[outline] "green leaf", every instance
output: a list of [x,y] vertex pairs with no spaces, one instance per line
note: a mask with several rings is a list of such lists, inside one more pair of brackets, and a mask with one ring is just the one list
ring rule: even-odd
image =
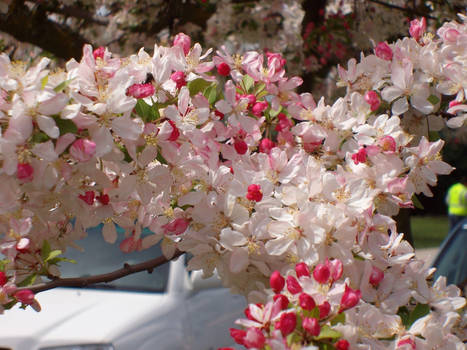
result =
[[29,286],[33,284],[37,277],[37,274],[35,273],[33,273],[29,275],[23,280],[19,283],[16,285],[19,287],[24,287]]
[[340,323],[344,324],[346,319],[345,314],[346,313],[341,312],[335,317],[331,320],[331,325],[333,325],[333,326],[339,323]]
[[136,104],[135,107],[135,111],[141,118],[145,123],[154,121],[159,119],[160,118],[159,109],[157,103],[152,106],[146,103],[143,99],[139,99]]
[[277,111],[273,110],[272,111],[272,107],[269,111],[269,115],[272,117],[276,117],[282,110],[282,106],[280,106],[280,107]]
[[217,85],[215,84],[213,84],[211,85],[205,89],[203,94],[208,100],[211,105],[215,103],[217,99]]
[[245,93],[247,93],[251,91],[249,90],[253,87],[254,83],[254,79],[248,75],[247,74],[243,76],[241,83],[241,85]]
[[41,90],[43,90],[47,84],[48,82],[48,75],[47,75],[41,79]]
[[269,93],[265,90],[263,91],[262,91],[256,95],[257,100],[258,100],[268,95]]
[[41,259],[45,261],[48,257],[50,255],[51,249],[49,242],[46,240],[44,240],[43,243],[41,250]]
[[410,313],[407,307],[405,306],[403,306],[399,308],[397,312],[397,315],[401,317],[401,322],[402,320],[403,325],[407,327],[409,323],[408,323],[410,315]]
[[[265,90],[266,84],[264,83],[260,83],[256,85],[254,90],[257,97],[258,99],[258,94],[259,94]],[[267,95],[267,92],[266,93]]]
[[189,90],[190,94],[190,96],[193,96],[199,93],[204,91],[211,83],[201,78],[198,78],[187,83],[187,86]]
[[422,209],[423,211],[424,207],[416,195],[414,194],[411,199],[414,205],[417,209]]
[[418,303],[410,314],[409,318],[408,319],[408,323],[407,327],[409,327],[416,321],[420,318],[424,317],[425,316],[430,312],[430,308],[428,304],[424,304]]
[[321,329],[321,331],[319,335],[314,338],[318,340],[325,339],[337,339],[342,337],[342,334],[339,332],[333,329],[327,325],[324,325]]
[[70,80],[66,80],[61,83],[54,88],[54,91],[57,92],[57,93],[62,91],[71,83],[72,79],[68,79]]
[[336,349],[333,345],[325,343],[320,343],[319,346],[319,350],[334,350]]
[[2,259],[4,260],[0,260],[0,271],[5,271],[5,269],[6,265],[11,261],[7,259]]
[[303,310],[303,313],[304,317],[313,318],[318,318],[319,320],[319,309],[320,308],[316,307],[311,310]]
[[78,262],[75,260],[63,257],[56,257],[51,259],[50,258],[47,262],[50,264],[48,265],[56,265],[61,262],[66,262],[75,264]]
[[76,125],[73,121],[67,119],[63,119],[58,117],[54,119],[56,124],[60,131],[60,135],[63,135],[67,133],[76,134],[77,134],[78,130],[77,126]]
[[43,260],[46,261],[46,262],[57,257],[61,254],[62,254],[62,251],[60,250],[54,250],[50,252],[46,259]]
[[40,131],[38,131],[34,133],[31,138],[32,143],[40,143],[48,141],[49,139],[48,135]]
[[437,96],[433,95],[431,95],[427,98],[428,102],[429,102],[433,105],[439,104],[440,100]]

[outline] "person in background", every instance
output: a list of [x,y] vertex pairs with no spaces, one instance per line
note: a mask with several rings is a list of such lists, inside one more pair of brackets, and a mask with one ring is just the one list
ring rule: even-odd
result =
[[446,203],[448,207],[449,231],[450,231],[463,219],[467,217],[467,176],[463,176],[459,182],[452,185],[448,190],[446,197]]

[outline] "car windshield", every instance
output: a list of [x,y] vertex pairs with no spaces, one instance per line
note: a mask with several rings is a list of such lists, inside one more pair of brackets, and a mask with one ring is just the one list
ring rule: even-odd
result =
[[[124,238],[120,231],[116,244],[110,244],[105,242],[102,236],[102,225],[87,230],[88,234],[87,237],[76,242],[84,250],[82,251],[69,247],[63,255],[67,258],[75,260],[75,263],[62,262],[60,268],[63,277],[77,277],[94,275],[106,273],[122,268],[125,263],[134,264],[142,262],[158,257],[162,255],[159,244],[148,249],[137,252],[127,253],[123,253],[119,248],[120,243]],[[127,290],[158,292],[162,292],[166,290],[169,268],[168,263],[154,269],[151,273],[144,271],[126,276],[111,282],[93,285],[85,288]]]

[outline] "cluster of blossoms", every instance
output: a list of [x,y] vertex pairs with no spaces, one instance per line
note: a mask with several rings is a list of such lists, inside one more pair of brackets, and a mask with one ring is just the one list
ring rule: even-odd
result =
[[[126,252],[144,249],[160,242],[164,256],[171,258],[177,249],[191,253],[188,269],[202,270],[207,277],[216,269],[227,287],[267,306],[250,306],[251,321],[261,323],[259,313],[280,317],[270,333],[257,326],[235,337],[249,348],[262,348],[261,342],[248,343],[251,337],[271,336],[278,349],[290,347],[288,336],[303,328],[307,333],[295,343],[314,342],[326,328],[339,333],[321,338],[341,338],[338,349],[393,349],[428,348],[429,344],[446,344],[460,350],[463,335],[455,336],[461,317],[457,311],[466,303],[457,290],[440,279],[431,287],[427,280],[433,272],[415,259],[413,249],[397,231],[393,218],[401,207],[412,207],[414,194],[431,194],[429,187],[436,184],[438,174],[447,174],[453,169],[439,158],[443,141],[430,141],[412,122],[420,113],[429,114],[423,121],[437,120],[444,103],[451,104],[447,112],[459,114],[447,122],[456,127],[465,120],[465,85],[467,23],[448,22],[438,31],[439,37],[423,34],[423,20],[411,25],[411,37],[393,44],[379,43],[374,54],[349,63],[348,70],[340,69],[341,80],[348,86],[348,95],[327,106],[322,98],[317,104],[310,93],[297,94],[293,90],[303,82],[299,77],[287,78],[281,54],[249,52],[242,56],[232,55],[224,48],[211,56],[184,34],[177,35],[171,47],[155,46],[152,57],[143,50],[127,58],[115,58],[107,49],[84,46],[82,61],[69,60],[65,70],[48,71],[48,58],[29,68],[0,55],[0,250],[5,257],[0,266],[3,273],[0,300],[5,309],[18,302],[35,306],[34,295],[24,287],[38,282],[43,277],[56,278],[67,247],[78,244],[88,228],[103,223],[102,237],[111,244],[117,240],[116,224],[126,231],[120,249]],[[283,296],[270,303],[265,287],[270,280],[272,289],[278,296],[282,289],[281,275],[287,275],[287,303],[299,306],[289,309]],[[404,322],[403,314],[418,314],[421,307],[433,310],[415,323]],[[317,315],[312,303],[329,306],[329,316]],[[346,319],[333,326],[332,319],[342,312]],[[301,261],[295,277],[289,273]],[[305,271],[313,265],[313,279]],[[142,235],[144,229],[153,233]]]

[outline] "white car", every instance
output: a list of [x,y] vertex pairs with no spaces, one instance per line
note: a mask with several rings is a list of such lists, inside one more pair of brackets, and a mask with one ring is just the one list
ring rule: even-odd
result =
[[[150,274],[146,272],[134,274],[113,282],[86,288],[59,288],[37,294],[37,299],[44,309],[37,313],[29,307],[25,310],[16,307],[0,315],[0,350],[174,350],[179,349],[208,350],[231,345],[232,339],[229,334],[229,328],[234,326],[234,321],[242,316],[246,303],[242,296],[232,295],[227,289],[221,288],[219,280],[215,278],[203,280],[198,273],[187,274],[183,257],[157,268]],[[160,256],[159,245],[141,252],[125,254],[120,252],[118,244],[110,245],[103,243],[100,232],[90,232],[87,238],[79,243],[86,248],[84,253],[71,249],[65,256],[76,260],[78,264],[62,263],[63,276],[93,275],[115,270],[123,266],[123,262],[134,263]]]

